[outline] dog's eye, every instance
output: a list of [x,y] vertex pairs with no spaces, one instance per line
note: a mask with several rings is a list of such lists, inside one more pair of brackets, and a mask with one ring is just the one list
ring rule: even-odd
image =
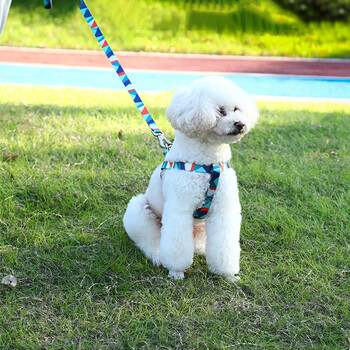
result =
[[219,110],[219,111],[222,116],[226,116],[227,114],[227,113],[224,107],[220,107]]
[[235,107],[234,110],[234,112],[239,111],[241,110],[237,107]]

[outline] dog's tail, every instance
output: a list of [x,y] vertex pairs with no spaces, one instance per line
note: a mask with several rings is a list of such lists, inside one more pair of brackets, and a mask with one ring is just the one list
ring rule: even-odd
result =
[[123,220],[124,227],[128,235],[144,253],[149,258],[155,262],[154,260],[158,258],[159,251],[160,235],[161,225],[160,220],[151,209],[144,193],[134,197],[129,201]]

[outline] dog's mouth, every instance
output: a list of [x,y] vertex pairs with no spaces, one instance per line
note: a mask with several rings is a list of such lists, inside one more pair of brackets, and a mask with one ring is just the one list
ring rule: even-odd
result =
[[229,133],[228,132],[227,136],[236,136],[243,133],[243,131],[233,131]]
[[234,129],[226,135],[229,136],[233,136],[242,135],[244,133],[245,129],[246,128],[244,128],[240,130],[237,130],[236,128]]

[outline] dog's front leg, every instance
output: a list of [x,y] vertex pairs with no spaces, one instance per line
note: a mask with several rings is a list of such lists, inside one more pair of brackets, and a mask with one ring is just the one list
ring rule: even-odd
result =
[[206,253],[206,257],[209,269],[214,273],[221,275],[223,275],[230,280],[233,281],[240,279],[237,275],[239,271],[240,250],[239,237],[240,225],[241,219],[240,215],[236,215],[229,218],[226,216],[227,220],[225,220],[225,216],[216,216],[214,215],[206,220],[206,232],[207,236]]
[[184,271],[192,264],[193,260],[194,245],[193,240],[193,221],[192,210],[187,208],[186,202],[173,198],[168,200],[164,204],[164,209],[162,217],[162,223],[159,258],[162,265],[169,270],[169,277],[176,279],[182,279],[184,276]]
[[221,176],[217,190],[212,205],[211,210],[206,221],[206,232],[207,236],[206,249],[206,256],[209,269],[214,273],[226,276],[229,280],[234,281],[240,278],[236,276],[239,271],[240,249],[239,241],[241,221],[241,208],[239,200],[237,182],[235,174],[232,169],[227,169]]

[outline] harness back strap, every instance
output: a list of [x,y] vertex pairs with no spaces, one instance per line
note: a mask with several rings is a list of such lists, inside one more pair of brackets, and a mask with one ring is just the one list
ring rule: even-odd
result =
[[226,162],[218,164],[206,165],[199,165],[195,163],[180,162],[176,162],[164,161],[161,167],[162,170],[169,169],[175,169],[180,170],[191,171],[210,174],[209,187],[206,193],[202,206],[194,211],[193,216],[197,219],[204,219],[208,212],[218,185],[220,174],[226,169],[230,168],[230,163]]

